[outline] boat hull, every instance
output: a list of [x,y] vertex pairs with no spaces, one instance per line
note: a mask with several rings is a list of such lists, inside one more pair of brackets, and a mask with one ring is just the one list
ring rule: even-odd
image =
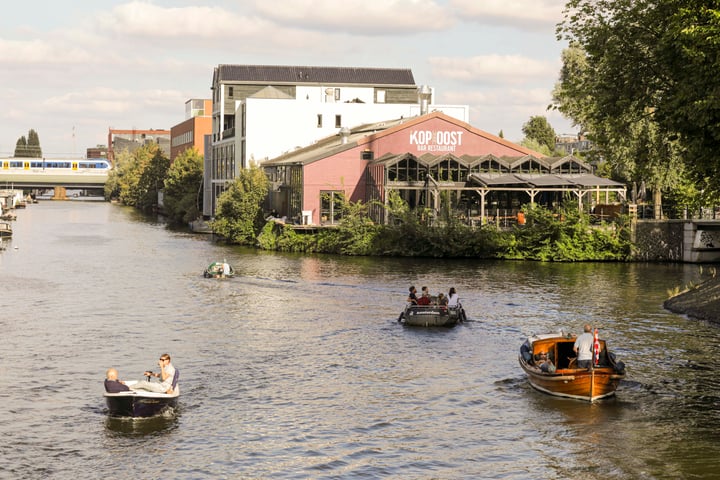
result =
[[[621,362],[616,362],[614,355],[607,351],[606,342],[598,339],[599,349],[598,363],[590,368],[576,368],[573,348],[576,336],[568,335],[545,334],[532,336],[520,348],[519,362],[526,375],[531,386],[537,390],[551,395],[593,402],[614,395],[619,384],[625,377],[625,365]],[[540,365],[546,356],[552,362],[552,369],[545,368],[541,369]],[[539,353],[545,356],[538,357]]]
[[530,385],[537,390],[551,395],[593,402],[597,400],[609,397],[614,395],[619,384],[625,375],[616,373],[612,368],[601,368],[592,370],[584,369],[569,369],[557,371],[553,374],[544,373],[535,371],[534,367],[528,366],[521,358],[520,362],[527,375]]
[[108,393],[105,394],[106,403],[108,408],[109,414],[113,416],[134,417],[149,417],[163,413],[167,409],[176,407],[178,401],[179,395],[175,394],[174,395],[145,393],[129,392],[123,392],[114,394]]
[[462,307],[452,307],[409,305],[405,309],[400,318],[405,325],[411,326],[434,327],[451,327],[465,320],[465,314]]

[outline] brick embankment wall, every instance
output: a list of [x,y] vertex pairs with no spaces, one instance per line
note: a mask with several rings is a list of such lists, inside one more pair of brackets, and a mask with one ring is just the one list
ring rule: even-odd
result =
[[634,259],[638,261],[666,262],[679,262],[683,261],[682,255],[683,253],[683,221],[666,221],[640,221],[636,222]]
[[720,323],[720,278],[714,277],[704,282],[698,286],[675,296],[669,299],[664,302],[664,307],[673,312],[687,315],[691,317],[716,323]]

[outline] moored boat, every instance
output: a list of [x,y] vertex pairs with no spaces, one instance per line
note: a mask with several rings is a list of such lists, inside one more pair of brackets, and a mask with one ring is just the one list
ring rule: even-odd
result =
[[6,222],[0,222],[0,237],[11,237],[12,235],[12,228],[10,224]]
[[232,278],[235,274],[234,268],[226,262],[212,262],[205,270],[203,275],[207,278]]
[[437,305],[422,305],[408,304],[400,316],[398,320],[406,325],[412,326],[435,327],[451,327],[466,320],[466,315],[463,307],[459,304],[455,306]]
[[[104,395],[110,416],[134,417],[148,417],[160,414],[172,408],[176,408],[180,394],[180,390],[178,384],[179,372],[176,368],[176,372],[173,382],[173,394],[152,392],[143,390],[132,390],[113,393],[105,392]],[[129,387],[136,383],[136,381],[128,381],[124,383]]]
[[[531,386],[540,391],[551,395],[589,401],[591,402],[614,395],[619,383],[626,376],[624,363],[615,360],[615,355],[608,351],[605,340],[595,338],[598,352],[592,362],[590,368],[577,368],[575,355],[573,348],[576,338],[574,334],[565,334],[561,332],[530,336],[522,345],[520,349],[519,362],[526,375]],[[545,358],[550,361],[547,364]]]

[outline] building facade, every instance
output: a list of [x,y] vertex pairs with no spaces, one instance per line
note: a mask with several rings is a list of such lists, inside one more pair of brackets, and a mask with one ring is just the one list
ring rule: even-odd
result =
[[108,143],[107,158],[113,166],[116,154],[126,149],[131,153],[143,146],[149,144],[154,143],[158,144],[160,148],[166,155],[170,156],[170,131],[157,129],[144,130],[134,129],[109,129],[108,136]]
[[170,161],[174,161],[176,157],[189,148],[194,148],[199,154],[203,154],[205,150],[205,136],[211,133],[212,127],[212,99],[189,99],[185,105],[185,120],[171,128],[170,133]]
[[213,86],[211,169],[204,174],[209,175],[212,186],[212,201],[209,208],[203,212],[206,217],[214,215],[216,198],[225,190],[228,182],[234,179],[240,170],[252,164],[259,164],[338,132],[341,128],[392,118],[418,116],[423,104],[464,121],[468,120],[469,106],[432,105],[433,90],[428,88],[420,91],[410,69],[294,66],[220,65],[214,69]]
[[572,156],[557,158],[549,157],[473,127],[441,112],[432,112],[417,117],[358,126],[262,164],[272,185],[267,207],[291,223],[321,225],[336,224],[342,215],[341,206],[344,201],[374,203],[372,214],[374,220],[381,223],[389,220],[382,205],[387,205],[390,191],[394,191],[413,208],[426,208],[430,215],[436,217],[443,211],[464,215],[469,223],[481,223],[516,217],[523,205],[533,203],[554,206],[569,199],[582,204],[607,203],[625,196],[625,185],[593,175],[591,166]]

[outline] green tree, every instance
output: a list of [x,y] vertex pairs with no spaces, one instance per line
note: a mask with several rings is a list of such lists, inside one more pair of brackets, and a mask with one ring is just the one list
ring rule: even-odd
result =
[[164,182],[170,162],[157,144],[146,145],[131,153],[126,149],[120,152],[115,158],[115,167],[111,172],[105,187],[105,198],[117,198],[124,204],[144,210],[149,210],[157,206],[158,193],[164,186]]
[[211,222],[211,227],[215,233],[222,236],[229,243],[252,245],[257,244],[257,237],[265,224],[262,208],[262,203],[265,199],[269,190],[269,182],[263,170],[254,165],[249,168],[241,170],[239,174],[229,186],[227,190],[220,195],[217,206],[215,220]]
[[171,223],[184,224],[196,219],[200,214],[200,207],[202,203],[203,168],[203,157],[194,149],[187,149],[177,157],[171,164],[164,182],[164,203],[165,211]]
[[28,138],[27,143],[29,156],[36,158],[42,158],[42,150],[40,144],[39,137],[37,133],[34,129],[30,129],[28,134]]
[[42,158],[42,151],[40,146],[39,137],[34,129],[30,129],[27,138],[23,135],[17,140],[14,155],[14,157],[29,158]]
[[[717,73],[720,62],[720,8],[701,0],[570,0],[566,6],[564,21],[558,25],[558,38],[571,41],[569,51],[564,55],[560,81],[554,92],[555,107],[587,129],[596,145],[601,148],[621,173],[633,176],[648,175],[656,193],[683,180],[677,173],[686,173],[716,189],[720,188],[720,178],[716,174],[716,153],[720,147],[720,78]],[[620,154],[629,155],[635,162],[627,164],[620,158]],[[676,168],[682,160],[685,170]],[[640,131],[640,138],[633,137]]]
[[544,116],[533,116],[522,126],[522,131],[526,138],[533,140],[544,146],[551,152],[555,152],[556,135],[555,131]]

